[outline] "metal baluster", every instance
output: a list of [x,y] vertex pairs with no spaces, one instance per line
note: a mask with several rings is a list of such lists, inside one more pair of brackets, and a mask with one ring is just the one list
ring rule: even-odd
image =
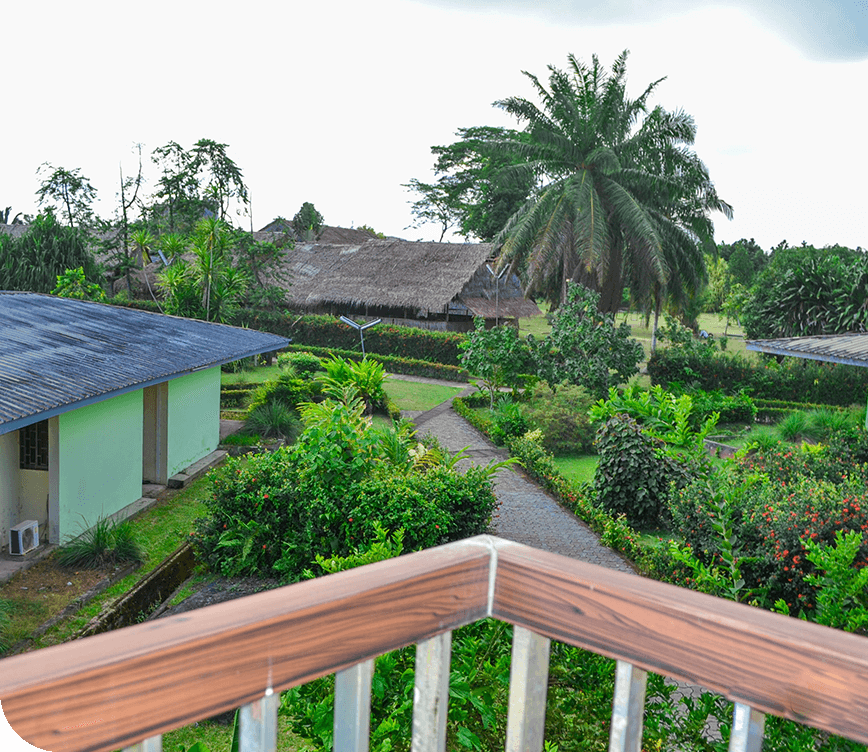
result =
[[640,752],[642,740],[644,708],[647,678],[647,672],[623,661],[617,661],[615,689],[612,718],[610,730],[609,752]]
[[158,735],[146,739],[138,743],[124,748],[123,752],[162,752],[162,735]]
[[335,674],[334,748],[334,752],[367,752],[369,747],[371,703],[371,684],[374,662],[370,659]]
[[735,702],[731,736],[729,746],[729,752],[761,752],[764,730],[765,714],[746,705]]
[[280,696],[269,689],[265,696],[240,708],[240,717],[239,752],[276,752],[277,742],[277,716]]
[[417,644],[416,655],[412,739],[412,752],[445,752],[446,744],[446,727],[448,706],[451,650],[451,631]]
[[543,745],[549,664],[550,639],[516,625],[514,632],[510,678],[510,690],[507,727],[506,752],[541,752]]

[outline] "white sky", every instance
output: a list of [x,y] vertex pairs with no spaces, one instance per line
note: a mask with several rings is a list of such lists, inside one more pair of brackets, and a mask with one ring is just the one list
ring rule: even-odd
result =
[[490,103],[510,95],[533,96],[522,69],[547,79],[547,64],[565,68],[568,52],[588,61],[594,52],[608,68],[618,52],[629,48],[628,84],[634,96],[653,80],[665,76],[651,103],[691,113],[699,127],[696,147],[722,197],[735,207],[735,219],[716,218],[717,240],[754,237],[766,250],[781,241],[868,246],[866,222],[868,159],[865,122],[868,69],[868,1],[772,0],[732,0],[715,4],[683,0],[613,0],[607,4],[585,0],[454,0],[297,3],[160,0],[140,4],[50,0],[4,8],[0,69],[5,75],[0,206],[35,213],[36,170],[42,162],[82,170],[98,190],[97,212],[108,217],[117,201],[119,163],[127,176],[135,172],[134,142],[144,143],[147,178],[157,179],[147,157],[153,149],[173,139],[187,148],[202,137],[226,143],[250,187],[255,230],[280,214],[290,219],[304,201],[312,201],[331,225],[370,225],[384,233],[414,239],[436,239],[437,228],[410,229],[409,194],[401,185],[412,179],[433,180],[431,145],[452,143],[457,127],[516,124]]

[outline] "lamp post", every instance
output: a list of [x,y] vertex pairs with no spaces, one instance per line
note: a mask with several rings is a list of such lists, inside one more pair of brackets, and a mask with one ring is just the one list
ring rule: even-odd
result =
[[365,357],[364,332],[365,330],[377,324],[381,323],[382,319],[377,319],[364,325],[359,324],[345,316],[341,315],[339,318],[344,323],[358,330],[360,334],[362,352]]

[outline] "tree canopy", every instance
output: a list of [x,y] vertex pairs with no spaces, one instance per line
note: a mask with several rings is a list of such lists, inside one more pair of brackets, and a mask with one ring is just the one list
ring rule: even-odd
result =
[[36,192],[37,202],[40,207],[46,205],[64,214],[70,227],[87,225],[93,216],[92,204],[96,197],[96,190],[82,173],[80,167],[69,170],[61,167],[55,168],[47,161],[36,171],[42,178],[40,185]]
[[519,156],[497,149],[498,142],[508,138],[520,141],[526,138],[526,134],[497,127],[482,126],[458,129],[459,140],[451,145],[430,147],[437,159],[434,171],[440,176],[435,183],[427,184],[413,178],[405,187],[418,193],[420,197],[413,202],[411,210],[415,218],[414,226],[430,223],[440,224],[442,240],[447,230],[454,226],[462,237],[491,241],[504,226],[511,215],[525,202],[535,183],[535,176],[505,169],[522,160]]
[[650,110],[648,100],[662,79],[650,83],[636,100],[626,96],[626,50],[616,60],[608,72],[594,55],[589,66],[569,55],[567,72],[550,65],[548,87],[535,75],[525,72],[541,104],[517,96],[494,103],[525,126],[520,138],[505,130],[502,139],[489,144],[496,154],[516,160],[504,173],[539,181],[539,185],[494,240],[503,246],[501,263],[511,263],[522,275],[529,293],[560,303],[566,299],[567,281],[576,281],[600,292],[600,310],[617,310],[626,286],[637,303],[658,307],[666,297],[677,303],[695,294],[706,276],[702,250],[714,250],[711,211],[731,216],[731,207],[718,197],[705,166],[690,148],[697,132],[693,119],[682,111],[669,112],[658,106]]

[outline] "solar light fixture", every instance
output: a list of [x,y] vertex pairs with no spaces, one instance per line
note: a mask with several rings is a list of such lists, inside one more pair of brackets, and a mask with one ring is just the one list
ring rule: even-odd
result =
[[506,273],[509,267],[504,267],[500,274],[496,274],[490,265],[486,262],[486,266],[491,275],[495,278],[496,284],[496,309],[495,326],[499,325],[499,284],[500,280]]
[[382,319],[377,319],[366,324],[362,325],[359,324],[345,316],[342,315],[338,318],[344,323],[358,330],[360,334],[361,344],[361,348],[363,355],[365,355],[364,334],[365,330],[382,322]]

